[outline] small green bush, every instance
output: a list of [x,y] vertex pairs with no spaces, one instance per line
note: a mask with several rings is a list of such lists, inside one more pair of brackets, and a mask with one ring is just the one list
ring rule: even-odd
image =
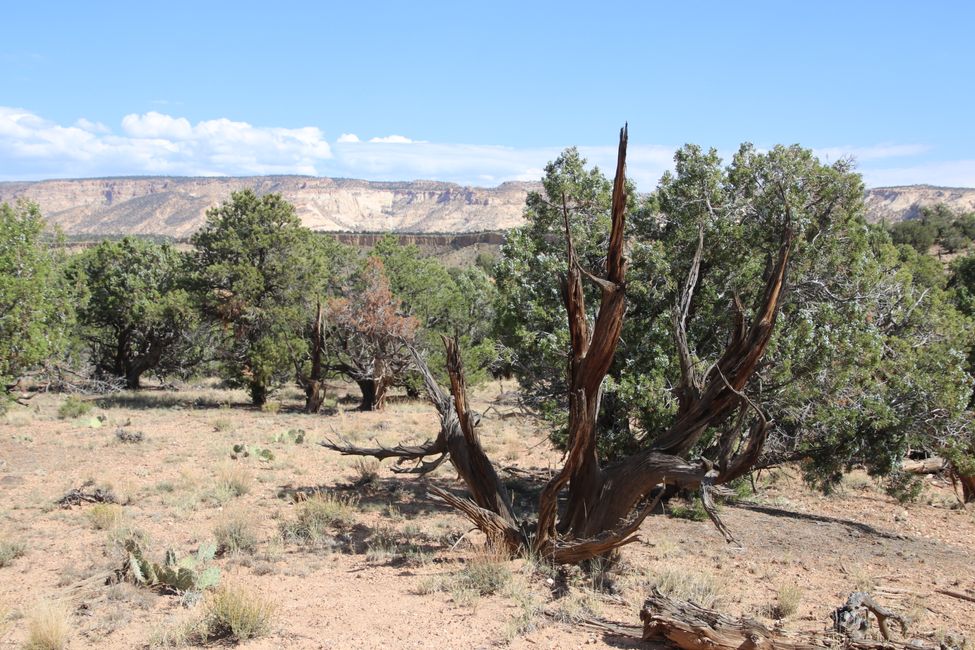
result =
[[22,557],[26,551],[26,547],[23,543],[17,542],[13,542],[6,540],[0,540],[0,568],[8,566],[16,559]]
[[901,504],[913,503],[919,500],[924,490],[925,486],[923,477],[902,471],[895,471],[886,478],[885,485],[885,489],[886,493],[896,499]]
[[286,539],[307,543],[321,543],[331,539],[331,532],[336,529],[350,528],[356,521],[356,506],[357,500],[353,497],[344,497],[329,493],[318,493],[297,505],[296,520],[282,524],[282,534]]
[[269,631],[272,618],[276,608],[272,602],[258,594],[252,593],[240,587],[226,586],[216,591],[214,595],[206,601],[205,611],[202,628],[202,635],[205,642],[227,639],[238,642],[262,636]]
[[214,530],[214,534],[220,553],[253,553],[257,547],[257,537],[252,521],[243,513],[234,513],[227,516]]
[[672,501],[667,504],[667,511],[670,516],[674,518],[683,519],[694,521],[705,521],[708,517],[707,513],[699,500],[695,499],[688,501]]
[[80,417],[90,412],[93,409],[91,404],[74,395],[68,395],[60,405],[57,413],[59,419],[72,419]]

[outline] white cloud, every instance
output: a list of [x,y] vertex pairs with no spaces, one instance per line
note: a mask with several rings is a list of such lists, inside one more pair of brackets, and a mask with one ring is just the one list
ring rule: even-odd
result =
[[[450,181],[469,185],[493,185],[512,180],[539,180],[546,164],[558,156],[562,147],[519,147],[415,141],[399,134],[362,140],[355,134],[343,132],[331,146],[318,127],[289,128],[261,127],[223,117],[194,123],[186,118],[153,111],[123,116],[118,133],[103,124],[81,118],[66,127],[26,110],[0,106],[0,180],[151,174],[166,175],[232,175],[303,174],[391,181],[423,179]],[[814,151],[820,158],[831,161],[851,156],[859,161],[867,186],[923,183],[956,186],[975,186],[975,160],[931,161],[930,148],[923,145],[884,144],[875,146],[825,147]],[[664,171],[672,168],[673,146],[630,144],[626,169],[640,191],[651,191]],[[579,146],[580,153],[609,176],[614,172],[616,156],[616,146]]]
[[122,134],[116,134],[103,125],[81,118],[72,126],[62,126],[22,109],[0,107],[0,170],[9,179],[140,174],[211,175],[318,174],[320,165],[332,158],[331,147],[318,127],[307,127],[294,129],[257,127],[247,123],[221,118],[191,124],[189,120],[156,112],[126,115],[121,122]]
[[396,134],[382,137],[374,137],[369,140],[370,143],[395,144],[410,144],[416,141],[401,135],[394,135]]

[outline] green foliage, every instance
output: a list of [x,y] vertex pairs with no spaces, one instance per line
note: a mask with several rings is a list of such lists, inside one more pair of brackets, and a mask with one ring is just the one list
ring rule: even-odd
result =
[[220,327],[222,334],[219,346],[224,377],[235,384],[248,386],[254,404],[263,405],[269,390],[294,372],[293,358],[308,346],[300,331],[307,317],[302,308],[303,300],[313,293],[319,278],[319,258],[316,253],[316,239],[307,228],[302,227],[293,207],[277,194],[259,196],[248,190],[233,193],[229,201],[208,211],[206,225],[191,238],[195,251],[192,257],[193,280],[205,316]]
[[[487,368],[493,364],[497,356],[491,330],[495,289],[490,277],[481,267],[476,265],[462,269],[448,269],[433,257],[424,257],[416,245],[401,245],[394,235],[387,235],[377,243],[372,254],[381,259],[393,293],[401,302],[404,313],[418,319],[420,327],[419,342],[428,357],[431,370],[445,378],[445,361],[441,336],[457,337],[460,343],[467,380],[473,384],[485,379]],[[412,376],[403,381],[417,391],[422,384],[418,377]]]
[[699,499],[691,498],[690,500],[682,501],[672,501],[667,503],[667,514],[673,518],[682,519],[693,521],[704,521],[708,519],[708,515]]
[[4,400],[12,384],[26,372],[63,353],[67,348],[74,317],[68,284],[61,272],[62,258],[59,248],[44,236],[44,221],[36,204],[21,201],[13,207],[6,203],[0,204],[0,401]]
[[305,431],[302,429],[291,429],[286,432],[275,434],[273,441],[276,443],[288,442],[299,445],[304,443],[305,439]]
[[97,376],[114,376],[125,380],[127,387],[138,388],[142,374],[153,371],[160,374],[189,371],[200,352],[193,349],[193,336],[197,323],[197,313],[186,287],[186,267],[184,256],[168,245],[127,237],[117,241],[105,241],[86,251],[72,261],[71,270],[85,298],[77,311],[81,337],[88,346]]
[[887,494],[898,500],[901,504],[914,503],[921,497],[925,487],[924,478],[920,476],[899,470],[895,470],[889,474],[886,478],[884,487]]
[[922,208],[919,218],[896,223],[889,227],[893,243],[910,245],[921,253],[925,253],[936,243],[950,254],[968,248],[975,236],[975,213],[957,214],[942,203],[931,207]]
[[219,584],[220,574],[219,568],[210,564],[216,554],[216,546],[212,544],[201,545],[196,554],[179,559],[175,551],[171,549],[166,552],[165,561],[161,564],[147,560],[141,547],[136,540],[128,539],[123,543],[127,556],[124,574],[136,584],[160,589],[167,592],[178,594],[189,592],[202,592]]
[[296,508],[296,516],[294,521],[284,523],[281,528],[284,538],[290,541],[313,544],[327,543],[332,537],[332,532],[337,529],[346,529],[354,525],[356,518],[355,506],[357,502],[354,497],[344,497],[329,493],[314,495],[299,503]]
[[58,408],[57,414],[59,419],[74,419],[90,413],[93,407],[91,403],[86,401],[75,395],[68,395],[61,403]]
[[[721,357],[732,323],[730,302],[737,295],[749,316],[787,223],[794,233],[787,288],[772,340],[747,392],[773,422],[766,451],[776,459],[806,458],[807,478],[827,489],[851,463],[865,463],[872,473],[887,473],[897,464],[908,447],[941,446],[959,430],[972,383],[964,362],[973,335],[968,319],[954,308],[938,261],[892,243],[885,229],[868,226],[863,217],[863,183],[845,161],[826,166],[801,147],[776,147],[764,154],[744,144],[727,167],[712,150],[687,145],[675,154],[675,172],[665,174],[653,195],[640,202],[632,191],[628,225],[627,313],[617,355],[605,382],[599,421],[601,454],[608,462],[649,444],[674,421],[680,372],[671,318],[702,231],[704,242],[700,276],[693,295],[687,334],[692,361],[701,374]],[[498,289],[496,333],[510,354],[511,366],[531,402],[556,425],[555,442],[561,442],[565,410],[565,362],[569,339],[558,279],[565,271],[564,208],[579,260],[585,269],[601,274],[609,225],[610,182],[596,169],[588,169],[576,150],[568,150],[546,168],[542,193],[528,196],[524,226],[509,232],[494,271]],[[691,455],[716,459],[715,431],[708,431]],[[598,303],[597,289],[589,285],[585,299],[591,317]]]
[[26,545],[20,542],[16,542],[8,540],[0,540],[0,568],[6,567],[12,564],[14,560],[23,556],[26,552]]
[[235,443],[232,448],[231,458],[235,460],[252,457],[262,462],[269,462],[274,460],[274,453],[269,449],[251,445],[247,445],[243,443]]

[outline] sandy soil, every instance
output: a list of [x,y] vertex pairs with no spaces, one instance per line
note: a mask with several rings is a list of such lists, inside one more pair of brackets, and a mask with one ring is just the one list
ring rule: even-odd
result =
[[[975,590],[974,509],[959,509],[949,487],[931,480],[918,504],[900,505],[865,475],[850,475],[839,494],[827,498],[804,488],[794,469],[764,475],[750,504],[724,505],[721,516],[742,544],[728,546],[709,522],[654,515],[644,525],[641,542],[627,547],[610,589],[593,589],[602,578],[576,570],[558,573],[522,560],[501,562],[488,556],[462,518],[425,498],[425,483],[329,451],[315,444],[325,437],[388,443],[423,439],[437,430],[434,410],[422,402],[394,401],[385,413],[358,413],[352,403],[341,403],[331,417],[299,414],[297,394],[283,394],[278,413],[250,409],[243,393],[194,386],[179,392],[147,391],[93,399],[94,411],[78,418],[58,419],[59,395],[38,395],[27,409],[17,407],[0,420],[0,543],[22,544],[23,554],[0,568],[0,648],[22,646],[30,619],[40,601],[61,602],[68,611],[72,648],[142,648],[174,638],[183,623],[201,618],[208,596],[196,604],[143,587],[103,584],[124,559],[118,541],[135,534],[147,540],[148,555],[159,561],[170,547],[185,555],[216,537],[216,529],[230,520],[243,520],[258,541],[254,550],[217,556],[222,584],[236,585],[264,597],[276,608],[268,634],[241,644],[248,648],[461,648],[636,647],[632,640],[578,624],[577,620],[596,617],[636,626],[641,602],[652,585],[793,630],[824,629],[830,611],[856,589],[869,589],[881,603],[914,618],[913,634],[933,638],[955,631],[975,640],[975,604],[936,592]],[[539,486],[525,476],[544,476],[558,462],[537,422],[500,407],[488,411],[481,431],[488,453],[510,468],[514,490],[526,504]],[[348,504],[349,521],[326,539],[307,544],[286,533],[302,505],[287,495],[314,487]],[[87,484],[110,487],[124,503],[118,520],[96,521],[90,504],[61,509],[54,504],[66,491]],[[463,586],[469,568],[484,565],[501,578],[496,592],[484,595]],[[234,443],[272,450],[274,460],[230,459]],[[475,406],[484,411],[500,392],[496,383],[477,392]],[[455,488],[455,476],[445,464],[428,480]],[[116,431],[143,432],[142,442],[120,442]],[[286,432],[303,429],[307,440],[297,445]],[[243,484],[246,493],[235,497],[227,482]]]

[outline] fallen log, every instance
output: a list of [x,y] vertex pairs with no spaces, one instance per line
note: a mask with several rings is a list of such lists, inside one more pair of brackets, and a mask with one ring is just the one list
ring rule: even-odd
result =
[[734,618],[689,602],[668,598],[655,589],[645,602],[640,614],[643,625],[643,640],[647,642],[666,641],[684,650],[822,650],[826,648],[840,648],[854,650],[946,650],[946,645],[926,644],[916,639],[894,640],[889,639],[877,640],[865,638],[868,616],[867,612],[877,616],[882,634],[887,638],[890,634],[886,624],[888,619],[896,620],[906,635],[906,619],[878,605],[865,593],[856,591],[844,605],[833,612],[834,628],[830,631],[795,633],[770,629],[750,618]]
[[940,457],[932,457],[927,459],[915,460],[906,459],[902,462],[901,468],[904,472],[914,474],[936,474],[945,470],[947,465],[945,460]]

